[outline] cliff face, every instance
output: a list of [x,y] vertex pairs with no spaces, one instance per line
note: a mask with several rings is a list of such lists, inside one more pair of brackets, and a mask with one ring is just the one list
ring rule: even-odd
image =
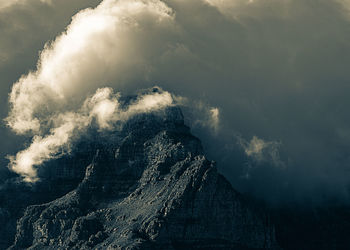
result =
[[119,129],[110,134],[96,135],[90,143],[80,143],[82,153],[74,153],[80,157],[70,157],[42,173],[52,183],[56,183],[61,193],[63,189],[59,183],[70,182],[71,191],[59,198],[40,205],[32,205],[26,208],[23,216],[18,220],[15,239],[11,249],[31,248],[68,249],[189,249],[278,249],[274,235],[274,229],[267,216],[249,207],[225,179],[218,173],[214,163],[205,158],[200,141],[190,133],[189,128],[184,125],[182,113],[178,108],[170,108],[160,112],[141,115],[133,118]]

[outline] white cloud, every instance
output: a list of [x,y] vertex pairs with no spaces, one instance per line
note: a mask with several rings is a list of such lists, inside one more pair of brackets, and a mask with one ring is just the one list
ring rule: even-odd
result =
[[173,101],[172,97],[171,97],[170,93],[166,92],[162,93],[154,92],[156,93],[148,94],[144,95],[137,99],[137,101],[130,105],[128,109],[128,113],[134,113],[145,112],[154,110],[155,107],[163,108],[170,105]]
[[147,60],[157,54],[163,45],[161,39],[157,41],[145,41],[143,37],[166,30],[171,29],[173,17],[170,9],[162,1],[129,1],[123,0],[119,1],[105,0],[95,9],[87,9],[74,16],[72,22],[64,33],[53,42],[47,45],[41,54],[36,71],[22,77],[13,87],[10,97],[11,110],[7,120],[10,127],[18,133],[38,132],[41,126],[40,122],[46,120],[41,117],[43,113],[50,113],[60,108],[64,109],[67,103],[71,104],[78,98],[83,99],[86,94],[94,90],[99,86],[104,86],[111,82],[116,86],[120,86],[131,79],[143,77],[149,70]]
[[[167,107],[173,103],[173,97],[167,92],[162,91],[142,95],[125,109],[121,108],[118,99],[120,95],[114,94],[112,88],[99,88],[92,97],[85,99],[88,94],[99,87],[111,84],[117,89],[121,88],[125,83],[131,84],[134,80],[147,79],[147,75],[160,63],[166,58],[171,61],[174,56],[186,57],[189,52],[186,47],[173,40],[179,31],[174,21],[175,13],[164,2],[157,0],[146,1],[136,0],[105,0],[96,8],[83,10],[73,17],[72,22],[63,33],[52,42],[47,44],[41,53],[36,70],[21,77],[13,86],[10,98],[11,109],[7,120],[8,125],[18,134],[31,133],[33,136],[32,144],[27,148],[10,157],[10,168],[17,173],[25,177],[26,181],[36,181],[36,168],[48,160],[59,156],[69,151],[69,147],[73,139],[80,134],[95,120],[100,129],[111,129],[116,121],[124,121],[133,115]],[[202,124],[216,130],[219,123],[219,109],[200,105],[206,116]]]
[[246,140],[240,137],[238,137],[238,142],[240,146],[244,151],[247,156],[255,162],[259,164],[262,163],[268,163],[274,166],[284,168],[285,164],[281,161],[279,154],[279,150],[281,146],[281,142],[271,141],[266,141],[257,137],[258,136],[253,136],[251,140],[249,141]]
[[52,129],[49,135],[45,136],[46,137],[36,136],[34,137],[31,145],[26,149],[17,153],[16,157],[9,157],[10,161],[10,168],[15,172],[25,177],[25,181],[35,181],[37,180],[35,167],[34,169],[33,166],[42,164],[45,161],[54,157],[68,149],[68,144],[72,135],[75,130],[80,128],[87,124],[86,117],[80,116],[77,114],[71,113],[67,113],[62,115],[58,118],[62,124]]
[[112,89],[108,88],[104,88],[97,90],[93,97],[87,99],[84,104],[83,109],[85,113],[89,113],[90,118],[95,117],[100,128],[103,129],[111,128],[111,123],[115,114],[119,108],[119,104],[118,99],[119,95],[113,95]]
[[91,123],[95,118],[100,129],[111,129],[116,121],[123,121],[127,120],[134,115],[141,113],[149,112],[165,108],[173,104],[173,100],[170,93],[164,91],[148,94],[140,95],[136,101],[132,103],[125,109],[120,108],[118,100],[119,94],[113,94],[113,90],[109,88],[103,88],[97,90],[95,94],[84,102],[83,107],[75,112],[67,112],[51,117],[53,125],[49,133],[45,136],[34,136],[33,140],[30,146],[24,150],[17,153],[16,156],[10,156],[10,168],[15,172],[23,176],[25,181],[32,182],[37,180],[36,166],[39,166],[50,159],[58,157],[68,152],[71,143],[74,138],[80,135]]

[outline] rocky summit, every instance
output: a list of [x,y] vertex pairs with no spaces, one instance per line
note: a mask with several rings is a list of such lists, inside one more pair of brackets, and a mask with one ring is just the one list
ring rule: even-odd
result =
[[[206,159],[200,141],[190,133],[190,129],[186,126],[180,109],[175,106],[163,110],[135,116],[111,132],[92,132],[76,143],[70,155],[46,164],[39,173],[41,179],[31,197],[21,199],[22,208],[15,212],[11,210],[11,201],[4,205],[1,211],[5,215],[0,218],[10,229],[2,232],[2,237],[8,237],[2,240],[3,247],[8,244],[9,249],[169,249],[279,249],[276,242],[274,228],[268,216],[249,205],[243,198],[217,170],[215,163]],[[17,225],[11,236],[11,226],[15,220],[7,219],[11,213],[17,219]]]

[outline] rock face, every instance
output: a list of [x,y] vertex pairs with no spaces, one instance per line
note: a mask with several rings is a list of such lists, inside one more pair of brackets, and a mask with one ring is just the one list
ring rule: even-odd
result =
[[93,146],[89,146],[90,163],[83,165],[84,161],[75,160],[73,165],[79,168],[72,174],[68,160],[61,169],[59,164],[50,170],[50,181],[57,183],[64,182],[65,178],[78,181],[76,188],[71,184],[72,190],[61,197],[50,202],[39,205],[32,205],[26,208],[24,214],[18,221],[14,242],[10,249],[163,249],[279,249],[275,240],[274,229],[266,215],[250,207],[217,170],[214,163],[205,158],[200,141],[190,133],[189,128],[185,126],[180,109],[173,107],[162,111],[137,116],[130,120],[117,131],[109,134],[103,133],[92,140]]

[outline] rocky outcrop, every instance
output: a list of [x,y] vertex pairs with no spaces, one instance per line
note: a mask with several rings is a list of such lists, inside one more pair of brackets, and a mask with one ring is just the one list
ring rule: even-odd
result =
[[[115,132],[108,134],[104,133],[93,139],[94,146],[89,146],[91,161],[85,169],[85,177],[67,172],[71,179],[79,180],[79,185],[71,191],[60,198],[44,204],[29,206],[17,223],[17,230],[14,243],[10,249],[145,249],[278,249],[274,234],[274,228],[265,214],[250,207],[217,170],[214,163],[205,158],[200,141],[190,133],[189,128],[185,126],[180,109],[173,107],[162,111],[136,116]],[[50,173],[51,179],[55,180],[55,174]],[[65,170],[70,163],[66,161]],[[60,179],[64,180],[61,174]]]

